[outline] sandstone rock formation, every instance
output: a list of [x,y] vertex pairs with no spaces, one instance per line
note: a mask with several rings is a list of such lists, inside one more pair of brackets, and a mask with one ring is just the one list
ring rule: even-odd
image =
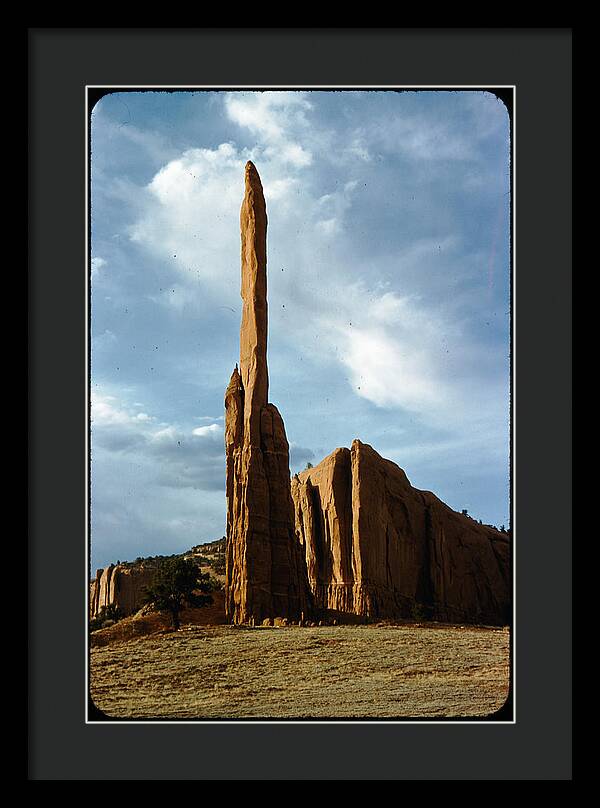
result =
[[97,570],[96,577],[90,584],[90,618],[96,617],[102,606],[115,605],[120,608],[124,616],[134,613],[141,607],[144,587],[149,586],[152,582],[155,570],[138,566],[130,567],[119,565],[111,565],[103,569]]
[[268,618],[299,619],[310,610],[310,598],[303,555],[295,537],[293,505],[290,492],[289,447],[282,418],[275,406],[268,403],[267,337],[266,208],[261,181],[254,165],[248,161],[245,171],[245,193],[240,215],[241,237],[241,293],[243,305],[240,339],[240,364],[233,371],[225,397],[226,489],[227,493],[226,612],[228,619],[235,623],[261,622]]
[[399,467],[356,439],[350,449],[337,449],[316,467],[295,476],[290,485],[288,440],[280,413],[268,400],[267,339],[266,210],[261,182],[253,163],[246,164],[245,193],[241,211],[243,310],[240,337],[240,364],[233,371],[225,397],[225,424],[227,517],[225,610],[230,622],[278,625],[304,618],[385,618],[420,617],[442,621],[504,624],[510,621],[511,590],[509,541],[507,535],[452,510],[431,493],[414,489]]
[[340,613],[383,618],[422,617],[441,621],[505,624],[510,620],[511,585],[509,570],[509,541],[507,535],[452,510],[431,493],[412,488],[405,473],[396,464],[381,457],[373,448],[355,439],[350,450],[338,448],[318,465],[295,476],[292,482],[297,538],[304,550],[310,586],[316,608],[332,615]]

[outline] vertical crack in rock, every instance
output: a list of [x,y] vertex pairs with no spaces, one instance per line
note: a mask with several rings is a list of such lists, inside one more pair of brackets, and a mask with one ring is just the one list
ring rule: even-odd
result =
[[429,614],[433,609],[433,586],[431,578],[432,572],[432,554],[435,560],[435,542],[433,532],[433,527],[431,507],[425,503],[424,518],[424,535],[422,545],[422,558],[418,574],[417,583],[415,594],[415,602],[421,606],[425,606]]
[[293,505],[290,486],[289,447],[282,418],[276,407],[268,402],[267,336],[267,215],[261,180],[253,163],[247,162],[245,172],[245,192],[240,215],[241,241],[241,293],[243,304],[240,334],[240,362],[232,374],[225,398],[226,487],[227,495],[226,615],[234,623],[262,622],[266,618],[283,617],[294,620],[309,613],[310,598],[304,556],[295,535]]

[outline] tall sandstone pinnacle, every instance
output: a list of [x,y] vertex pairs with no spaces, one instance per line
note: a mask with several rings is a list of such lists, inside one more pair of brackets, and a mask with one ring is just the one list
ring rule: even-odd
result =
[[241,237],[241,293],[243,305],[240,339],[240,364],[233,371],[225,396],[225,427],[227,518],[225,614],[232,623],[260,622],[277,617],[299,619],[310,611],[310,597],[304,557],[295,535],[293,502],[291,496],[289,462],[289,447],[282,418],[276,407],[268,402],[267,335],[267,270],[266,249],[267,217],[262,185],[256,167],[249,161],[245,169],[245,192],[240,215]]

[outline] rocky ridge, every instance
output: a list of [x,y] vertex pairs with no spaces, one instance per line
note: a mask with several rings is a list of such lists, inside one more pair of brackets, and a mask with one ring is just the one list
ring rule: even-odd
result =
[[98,615],[103,606],[113,605],[118,607],[123,615],[130,615],[141,607],[144,587],[149,586],[152,582],[155,571],[152,567],[116,565],[110,565],[106,568],[97,570],[95,579],[90,584],[90,618]]
[[372,447],[355,440],[350,448],[338,448],[317,466],[294,476],[292,483],[297,538],[304,550],[310,587],[316,608],[332,615],[342,613],[381,618],[418,617],[447,622],[506,624],[510,619],[509,540],[507,535],[452,510],[433,494],[412,487],[404,471],[392,462],[381,457]]

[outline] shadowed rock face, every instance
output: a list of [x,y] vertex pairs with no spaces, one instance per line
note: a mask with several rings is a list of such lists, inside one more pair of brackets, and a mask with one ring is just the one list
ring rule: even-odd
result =
[[412,488],[405,474],[397,465],[383,458],[369,446],[355,439],[351,449],[337,449],[317,466],[294,476],[292,483],[297,538],[304,551],[310,585],[316,608],[326,611],[387,618],[420,616],[441,621],[505,624],[510,620],[509,540],[507,536],[452,510],[431,493]]
[[241,237],[241,291],[243,306],[240,336],[240,365],[234,369],[225,396],[225,430],[227,510],[226,579],[226,615],[233,623],[260,622],[267,618],[284,617],[297,620],[309,612],[309,592],[303,555],[295,537],[293,507],[290,490],[289,447],[282,419],[276,407],[268,402],[267,338],[266,209],[260,177],[253,164],[248,161],[245,172],[245,193],[240,215]]
[[106,568],[97,570],[96,577],[90,586],[90,618],[95,617],[103,606],[115,605],[120,608],[124,616],[134,613],[141,607],[144,587],[151,585],[155,572],[152,568],[145,569],[141,567],[126,567],[119,565],[111,565]]

